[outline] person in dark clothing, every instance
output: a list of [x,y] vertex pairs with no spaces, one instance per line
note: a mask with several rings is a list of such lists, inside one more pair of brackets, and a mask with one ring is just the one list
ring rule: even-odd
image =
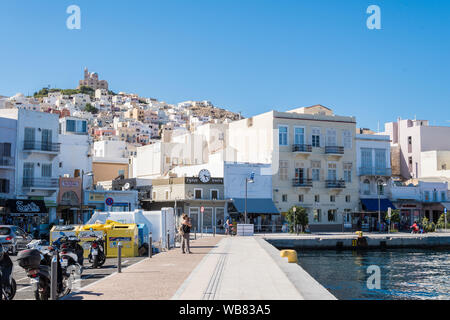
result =
[[182,236],[182,243],[181,250],[182,248],[182,253],[187,253],[191,254],[190,247],[190,230],[192,226],[190,219],[185,213],[182,217],[183,221],[180,227],[180,232]]
[[[0,245],[0,268],[1,274],[0,285],[0,289],[1,291],[5,287],[9,286],[10,277],[12,273],[13,265],[13,263],[10,258],[5,248],[4,249],[2,245]],[[2,293],[0,290],[0,299],[2,298]]]

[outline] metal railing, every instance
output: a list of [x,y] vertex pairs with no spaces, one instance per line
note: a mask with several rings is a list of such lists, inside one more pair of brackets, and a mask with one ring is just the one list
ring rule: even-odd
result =
[[312,179],[302,179],[296,178],[298,179],[293,179],[293,186],[296,187],[312,187],[313,185]]
[[23,187],[26,188],[32,188],[30,187],[37,188],[58,188],[59,181],[58,179],[50,178],[24,178],[23,181]]
[[326,146],[325,149],[325,153],[328,154],[344,154],[344,147],[340,146]]
[[39,141],[31,141],[25,140],[24,143],[24,150],[27,151],[42,151],[55,152],[59,152],[60,150],[60,143],[51,143]]
[[346,186],[345,181],[343,180],[326,180],[326,188],[345,188]]
[[312,147],[311,145],[301,144],[294,144],[293,147],[293,152],[312,152]]
[[366,175],[388,176],[392,176],[392,172],[391,168],[384,168],[364,167],[360,167],[358,171],[359,175],[359,176]]
[[14,158],[12,157],[4,156],[0,156],[0,166],[14,166],[15,162]]

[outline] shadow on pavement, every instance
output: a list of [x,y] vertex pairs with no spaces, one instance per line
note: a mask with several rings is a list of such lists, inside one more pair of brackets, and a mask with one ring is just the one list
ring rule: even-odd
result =
[[96,293],[89,291],[81,291],[72,294],[69,299],[72,300],[83,300],[83,296],[77,296],[80,295],[85,295],[96,296],[100,296],[104,294],[100,293]]

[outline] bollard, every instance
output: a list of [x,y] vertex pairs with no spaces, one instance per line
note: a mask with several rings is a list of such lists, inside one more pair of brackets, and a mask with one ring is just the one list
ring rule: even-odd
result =
[[167,245],[167,251],[171,250],[170,249],[170,234],[168,230],[167,233],[167,242],[166,247]]
[[58,254],[55,250],[55,252],[53,252],[53,256],[51,262],[51,269],[50,288],[50,300],[57,300],[57,292],[58,276],[57,278],[58,272],[57,273],[58,263]]
[[152,258],[152,233],[150,233],[149,236],[149,250],[148,248],[149,253],[148,251],[149,258]]
[[216,232],[216,226],[214,226],[213,234],[215,238]]
[[195,227],[194,230],[194,240],[197,240],[197,231]]
[[118,244],[118,273],[121,273],[121,256],[122,252],[121,252],[122,247],[122,243],[120,241]]

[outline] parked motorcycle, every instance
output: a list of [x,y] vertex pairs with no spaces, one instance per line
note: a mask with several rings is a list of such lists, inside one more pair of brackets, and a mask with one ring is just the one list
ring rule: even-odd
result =
[[3,247],[0,243],[0,300],[12,300],[16,293],[17,288],[16,283],[12,276],[13,263],[10,258],[6,249],[5,251]]
[[[76,268],[70,266],[74,265],[78,265],[78,261],[69,265],[68,261],[73,259],[72,253],[66,250],[64,255],[58,250],[65,250],[63,238],[54,242],[52,246],[45,247],[40,239],[26,246],[29,249],[19,252],[18,259],[18,265],[25,269],[27,276],[29,277],[36,300],[47,300],[50,298],[51,278],[51,263],[54,256],[56,256],[57,264],[57,297],[62,297],[70,293],[74,282],[74,276],[77,272]],[[67,262],[67,267],[61,264]],[[81,275],[81,266],[80,268],[79,275]]]
[[79,244],[80,240],[74,236],[63,236],[55,241],[52,245],[58,247],[60,251],[61,260],[60,262],[62,267],[66,273],[70,274],[74,273],[80,275],[83,270],[83,256],[84,252],[83,248]]
[[88,258],[90,263],[92,263],[92,268],[96,268],[100,266],[100,267],[105,263],[106,259],[106,257],[104,249],[104,241],[102,236],[97,236],[94,234],[91,236],[96,238],[95,239],[91,244],[90,252]]

